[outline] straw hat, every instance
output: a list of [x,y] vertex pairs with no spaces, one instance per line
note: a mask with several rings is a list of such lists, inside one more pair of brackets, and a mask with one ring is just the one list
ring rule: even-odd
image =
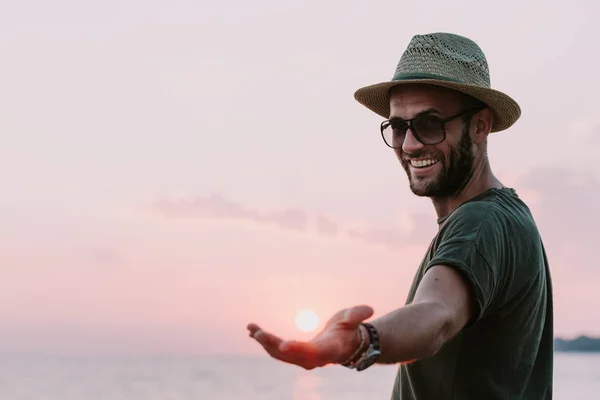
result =
[[355,92],[355,99],[366,107],[385,118],[389,118],[390,113],[389,102],[389,92],[391,88],[406,84],[421,83],[445,87],[464,93],[477,99],[486,104],[494,113],[495,117],[491,132],[497,132],[507,129],[517,121],[521,114],[520,106],[510,96],[491,88],[489,71],[486,57],[478,45],[470,39],[458,35],[447,33],[433,33],[424,35],[415,35],[401,57],[391,81],[376,84],[361,88]]

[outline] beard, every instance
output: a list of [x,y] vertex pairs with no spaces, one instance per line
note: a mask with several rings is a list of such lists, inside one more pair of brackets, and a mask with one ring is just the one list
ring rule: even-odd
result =
[[411,177],[408,161],[404,158],[405,152],[400,159],[401,163],[408,176],[411,191],[417,196],[426,197],[444,197],[451,196],[458,193],[464,186],[471,176],[473,171],[474,157],[472,150],[472,141],[469,132],[469,127],[467,124],[463,130],[460,141],[457,146],[451,149],[447,161],[441,152],[434,153],[426,151],[421,151],[411,154],[411,157],[420,158],[428,155],[440,160],[442,167],[441,171],[429,182],[425,185],[419,185],[418,178]]

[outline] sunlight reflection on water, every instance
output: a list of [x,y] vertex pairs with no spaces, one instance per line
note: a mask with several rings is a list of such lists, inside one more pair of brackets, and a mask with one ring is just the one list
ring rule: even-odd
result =
[[[0,357],[0,399],[15,400],[43,399],[48,400],[217,400],[243,399],[248,400],[339,400],[390,399],[396,372],[395,366],[374,366],[365,371],[359,372],[338,367],[330,367],[307,371],[263,357],[169,358],[36,358]],[[554,400],[597,400],[600,392],[600,354],[570,354],[558,353],[555,358],[555,373]]]
[[293,400],[322,400],[322,397],[319,392],[319,380],[323,379],[314,374],[311,374],[310,371],[300,371],[294,383],[293,388]]

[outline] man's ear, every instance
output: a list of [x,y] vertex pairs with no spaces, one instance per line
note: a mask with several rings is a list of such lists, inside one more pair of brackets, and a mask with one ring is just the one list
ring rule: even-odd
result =
[[479,145],[485,142],[487,138],[491,131],[494,120],[494,115],[492,109],[486,108],[473,115],[471,120],[471,124],[472,140],[474,144]]

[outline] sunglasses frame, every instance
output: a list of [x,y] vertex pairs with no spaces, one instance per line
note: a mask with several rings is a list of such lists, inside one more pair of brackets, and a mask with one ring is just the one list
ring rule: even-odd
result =
[[[397,118],[382,121],[380,125],[380,130],[384,143],[389,147],[395,149],[403,148],[404,139],[399,147],[394,147],[388,144],[385,138],[384,131],[393,123],[390,121],[406,122],[406,130],[403,135],[410,129],[415,138],[423,145],[435,145],[443,142],[446,138],[445,124],[459,117],[472,113],[479,112],[486,107],[477,107],[464,110],[457,114],[444,118],[433,115],[425,116],[420,116],[406,120],[395,119]],[[429,143],[424,142],[417,132],[415,130],[412,125],[413,121],[425,117],[432,117],[440,120],[443,135],[441,140],[435,142]]]

